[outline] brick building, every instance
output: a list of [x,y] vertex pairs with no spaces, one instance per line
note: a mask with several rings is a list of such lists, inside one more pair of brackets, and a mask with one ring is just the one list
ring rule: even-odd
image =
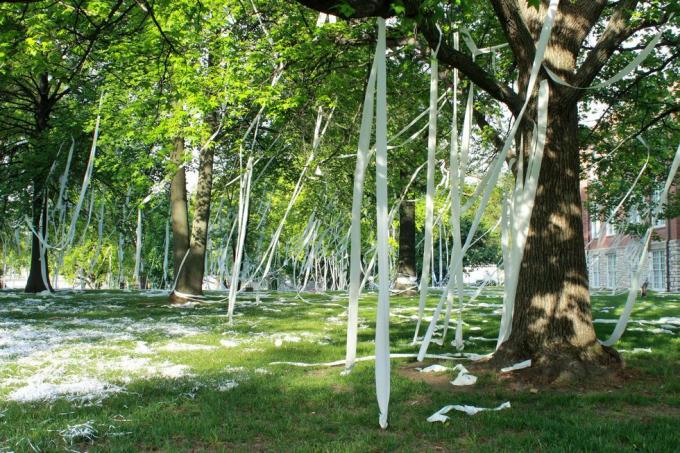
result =
[[[590,288],[610,290],[625,289],[630,287],[631,277],[639,259],[642,246],[642,238],[618,233],[613,225],[608,224],[603,220],[590,216],[585,202],[587,198],[587,182],[581,182],[581,197],[584,202],[583,216],[584,236],[588,264]],[[660,219],[656,222],[649,248],[646,267],[641,274],[641,282],[647,281],[649,288],[656,291],[673,292],[680,292],[680,217],[669,219]],[[628,213],[631,223],[641,223],[640,215],[636,212]],[[658,199],[658,192],[651,199]],[[671,188],[671,192],[675,192],[675,188]]]

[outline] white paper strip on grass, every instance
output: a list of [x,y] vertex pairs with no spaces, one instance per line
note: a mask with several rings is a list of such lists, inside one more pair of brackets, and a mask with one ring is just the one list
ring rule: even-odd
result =
[[141,264],[142,242],[142,212],[141,208],[138,208],[137,218],[136,235],[135,263],[134,272],[134,277],[137,284],[141,286]]
[[390,270],[389,265],[389,235],[387,193],[387,113],[386,90],[386,41],[385,18],[378,18],[378,41],[376,49],[377,58],[376,97],[376,209],[377,231],[376,235],[377,245],[379,283],[378,302],[376,318],[375,349],[376,360],[375,375],[377,399],[380,411],[379,424],[384,430],[388,424],[387,419],[390,394],[389,311]]
[[680,144],[677,149],[664,187],[660,195],[659,204],[653,207],[652,213],[650,221],[651,223],[645,235],[643,242],[643,246],[637,267],[631,279],[631,285],[623,312],[618,320],[614,330],[609,338],[601,343],[606,346],[610,346],[616,343],[620,338],[625,330],[640,287],[640,278],[648,256],[647,252],[657,218],[667,201],[668,193],[680,165]]
[[435,194],[434,185],[435,161],[437,142],[437,109],[438,87],[438,69],[437,50],[433,50],[431,58],[430,67],[431,76],[430,83],[430,98],[427,165],[425,218],[422,269],[419,292],[419,315],[413,342],[415,343],[418,336],[423,312],[427,298],[430,280],[430,264],[433,248],[434,198]]
[[68,233],[64,247],[67,248],[71,245],[75,232],[77,222],[79,215],[89,184],[92,174],[94,166],[101,115],[101,109],[103,101],[103,93],[101,94],[99,104],[99,112],[96,119],[92,143],[80,193],[75,209],[73,213]]
[[346,360],[345,369],[348,373],[354,365],[356,358],[358,327],[358,301],[361,290],[361,211],[363,198],[365,175],[368,162],[372,125],[374,116],[375,88],[378,55],[376,50],[365,93],[354,175],[350,233],[350,273],[346,346]]
[[[341,366],[345,364],[345,359],[328,362],[311,363],[305,362],[298,362],[282,361],[270,362],[269,365],[283,365],[301,367],[330,367]],[[452,361],[465,359],[475,361],[479,360],[486,357],[471,353],[467,354],[457,355],[447,355],[427,354],[424,358],[438,360],[452,360]],[[411,353],[394,353],[389,355],[390,359],[416,358],[418,355]],[[359,357],[355,359],[355,362],[363,362],[376,360],[375,354],[370,356]]]
[[[502,166],[513,141],[529,102],[533,91],[551,33],[558,5],[560,0],[551,0],[545,18],[536,48],[536,52],[527,86],[527,94],[522,108],[515,119],[501,151],[496,157],[489,170],[491,174],[484,189],[477,215],[472,223],[468,240],[472,242],[472,237],[481,219],[481,214],[488,201],[492,190],[495,185]],[[440,299],[439,303],[434,312],[433,317],[418,354],[418,359],[422,361],[429,345],[444,302],[445,297]],[[449,275],[453,275],[453,268],[454,259],[449,259],[450,270]],[[449,278],[449,284],[447,284],[447,292],[451,291],[451,286],[453,279]],[[467,250],[465,245],[462,250]],[[467,240],[466,245],[470,246]]]
[[[660,30],[650,41],[642,51],[627,65],[615,75],[601,83],[595,85],[591,85],[587,87],[578,87],[569,84],[548,68],[544,66],[546,72],[555,83],[577,89],[598,89],[607,87],[621,80],[634,70],[638,66],[648,57],[660,41],[662,37],[663,30]],[[673,15],[672,13],[668,20],[672,19]],[[591,52],[595,52],[595,50],[591,50]]]
[[501,372],[505,373],[517,370],[525,369],[531,367],[532,365],[532,361],[533,360],[529,359],[524,361],[516,363],[508,367],[501,368]]
[[444,366],[439,364],[434,364],[427,367],[420,369],[422,368],[416,368],[419,372],[424,373],[439,373],[448,371],[453,370],[453,368]]
[[498,411],[509,408],[511,407],[510,402],[506,402],[495,408],[487,408],[465,405],[449,405],[444,407],[426,419],[429,422],[445,422],[451,418],[445,415],[452,410],[463,412],[471,416],[483,411]]
[[511,272],[505,282],[505,296],[497,347],[507,340],[511,332],[514,305],[519,277],[520,265],[523,257],[528,235],[531,217],[534,205],[547,134],[549,87],[547,80],[542,80],[539,89],[537,111],[537,127],[535,131],[535,145],[529,158],[526,179],[522,180],[523,163],[519,161],[516,191],[517,196],[512,205],[513,211],[510,217],[512,218],[509,254]]

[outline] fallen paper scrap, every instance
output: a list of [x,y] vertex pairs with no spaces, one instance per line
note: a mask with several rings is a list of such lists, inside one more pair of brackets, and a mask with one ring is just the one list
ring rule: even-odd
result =
[[221,339],[220,342],[221,345],[226,348],[230,348],[239,346],[239,342],[233,340],[225,339]]
[[415,368],[422,373],[437,373],[452,370],[455,368],[446,367],[442,365],[438,364],[434,364],[424,368]]
[[90,420],[82,424],[78,424],[70,426],[63,430],[59,431],[59,432],[63,439],[71,446],[76,441],[93,441],[93,439],[97,437],[97,432],[93,425],[94,421]]
[[457,386],[463,386],[472,385],[477,382],[477,377],[470,374],[468,370],[461,364],[457,364],[454,368],[444,366],[439,364],[434,364],[424,368],[415,368],[422,373],[437,373],[449,371],[459,371],[457,376],[451,383],[452,385]]
[[510,402],[506,402],[502,404],[495,408],[483,408],[474,406],[462,405],[449,405],[444,407],[426,419],[429,422],[440,422],[444,423],[450,418],[446,414],[452,410],[455,410],[463,412],[471,416],[483,411],[499,411],[505,409],[511,408]]
[[451,382],[452,385],[457,386],[466,386],[475,384],[477,380],[477,377],[469,373],[469,372],[463,365],[459,364],[453,369],[458,369],[459,373],[457,377]]
[[530,359],[515,364],[511,366],[503,368],[501,368],[501,372],[505,373],[517,370],[519,370],[531,367],[532,363],[531,359]]
[[217,388],[218,391],[223,392],[231,390],[237,387],[238,387],[239,383],[236,381],[232,380],[228,380],[224,382],[219,384]]

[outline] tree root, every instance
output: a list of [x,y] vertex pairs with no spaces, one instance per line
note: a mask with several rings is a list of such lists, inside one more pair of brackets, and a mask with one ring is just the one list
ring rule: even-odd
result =
[[620,354],[614,349],[597,343],[580,348],[570,344],[563,343],[544,345],[539,352],[527,353],[527,348],[519,348],[509,342],[505,342],[486,363],[487,366],[498,370],[528,359],[532,360],[532,367],[513,373],[521,373],[524,378],[538,384],[552,384],[556,385],[565,384],[582,383],[586,379],[590,380],[604,378],[621,370],[624,364]]

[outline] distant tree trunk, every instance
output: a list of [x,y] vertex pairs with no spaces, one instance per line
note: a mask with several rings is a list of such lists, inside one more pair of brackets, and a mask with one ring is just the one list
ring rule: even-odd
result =
[[[189,247],[190,238],[188,212],[186,182],[186,171],[183,163],[184,148],[184,137],[176,137],[173,152],[171,156],[172,162],[179,166],[171,181],[170,188],[171,214],[171,219],[173,243],[174,277],[176,284],[175,288],[181,292],[185,292],[186,288],[184,267],[186,262],[182,265]],[[174,293],[170,297],[174,299]]]
[[[30,293],[37,293],[47,290],[52,291],[49,275],[49,268],[47,259],[48,255],[47,249],[44,254],[45,264],[45,279],[43,279],[41,261],[41,255],[40,250],[41,246],[39,238],[34,234],[32,234],[31,262],[29,275],[26,283],[25,292]],[[47,231],[45,218],[47,218],[47,200],[44,194],[42,183],[36,183],[34,180],[34,190],[32,204],[32,220],[34,229],[44,237]],[[46,280],[47,286],[45,284]]]
[[[170,298],[174,301],[183,301],[182,294],[193,295],[202,295],[202,286],[205,270],[205,258],[209,224],[213,172],[214,150],[213,146],[206,146],[199,156],[199,168],[197,189],[194,199],[194,214],[191,229],[189,227],[186,182],[186,173],[183,166],[179,168],[171,183],[171,208],[173,239],[173,251],[175,266],[176,287]],[[175,149],[172,157],[174,162],[181,166],[183,161],[182,156],[184,152],[184,138],[177,138],[175,144]]]
[[406,289],[414,286],[414,282],[417,277],[416,262],[415,218],[415,201],[411,200],[404,200],[401,204],[399,210],[399,238],[398,259],[397,280],[396,285],[397,289]]
[[205,148],[199,158],[199,169],[197,189],[194,200],[194,215],[191,232],[190,252],[186,264],[186,288],[190,294],[202,294],[202,286],[205,270],[205,259],[209,225],[214,154],[214,149],[211,145]]

